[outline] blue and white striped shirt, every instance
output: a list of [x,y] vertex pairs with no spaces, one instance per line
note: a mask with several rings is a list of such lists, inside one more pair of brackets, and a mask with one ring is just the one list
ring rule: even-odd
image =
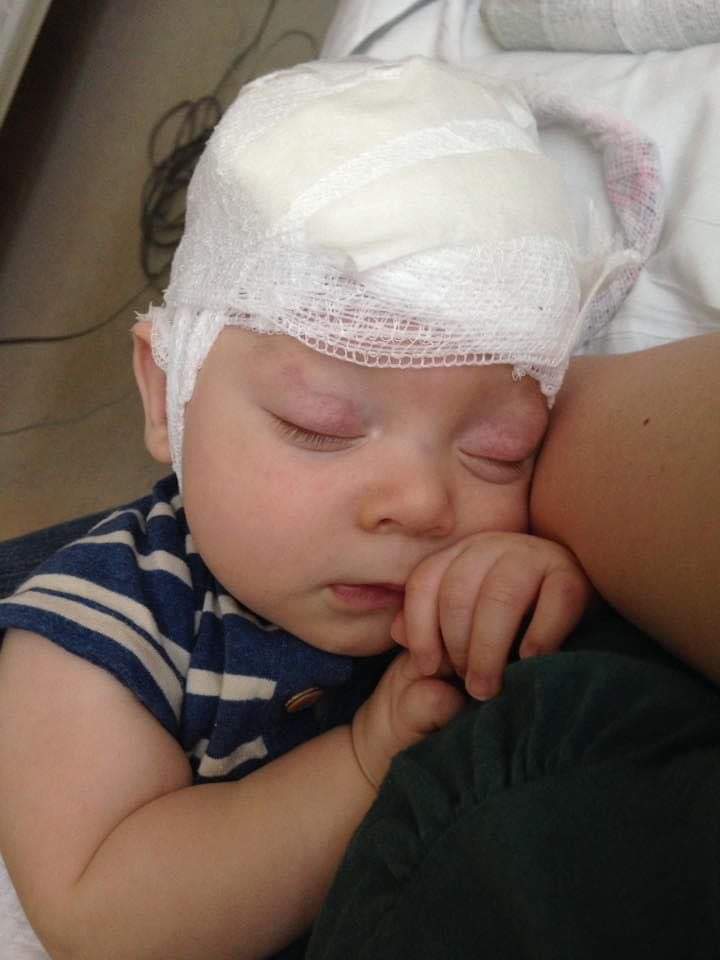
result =
[[[187,754],[197,783],[222,779],[235,780],[336,724],[347,722],[375,685],[388,657],[357,659],[320,651],[251,613],[228,594],[208,571],[192,542],[174,475],[158,483],[151,495],[110,514],[80,539],[63,548],[41,566],[11,596],[0,601],[0,631],[12,626],[39,634],[108,671],[132,691],[181,745]],[[312,708],[293,711],[292,702],[316,700]],[[297,695],[318,689],[304,698]]]

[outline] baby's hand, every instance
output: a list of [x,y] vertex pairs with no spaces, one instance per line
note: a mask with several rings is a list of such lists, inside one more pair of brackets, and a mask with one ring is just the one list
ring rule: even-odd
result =
[[355,714],[351,730],[353,746],[358,764],[368,780],[377,789],[385,776],[395,754],[421,740],[430,733],[444,726],[459,712],[466,700],[460,691],[437,677],[427,677],[422,674],[409,654],[402,651],[390,664],[373,693]]
[[573,555],[559,544],[526,534],[488,532],[471,536],[423,560],[413,572],[406,585],[404,607],[390,628],[394,641],[408,648],[421,673],[430,676],[450,667],[464,679],[468,692],[478,699],[487,699],[498,692],[508,656],[525,618],[532,615],[519,648],[520,658],[556,651],[578,623],[593,594],[593,588]]

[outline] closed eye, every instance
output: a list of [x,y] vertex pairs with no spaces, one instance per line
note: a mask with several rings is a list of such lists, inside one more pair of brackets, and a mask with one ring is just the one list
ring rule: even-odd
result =
[[500,483],[511,483],[524,475],[525,469],[532,460],[532,456],[513,461],[487,457],[469,453],[465,451],[461,451],[469,470],[475,474],[491,482]]
[[313,431],[273,415],[275,423],[280,433],[291,441],[307,448],[318,450],[330,450],[347,447],[360,437],[351,436],[340,436]]

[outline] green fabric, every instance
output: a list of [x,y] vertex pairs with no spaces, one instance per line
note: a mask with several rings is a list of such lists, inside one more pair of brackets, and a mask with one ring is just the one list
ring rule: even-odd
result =
[[713,688],[669,659],[637,632],[606,611],[577,633],[566,652],[509,666],[502,694],[485,705],[471,706],[444,730],[396,758],[379,797],[352,842],[312,936],[306,960],[471,957],[546,960],[633,957],[686,959],[720,957],[720,904],[718,884],[718,817],[720,813],[720,699]]

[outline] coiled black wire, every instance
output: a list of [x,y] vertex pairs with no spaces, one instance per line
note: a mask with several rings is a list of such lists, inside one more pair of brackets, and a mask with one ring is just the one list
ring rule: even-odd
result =
[[[186,191],[196,165],[210,134],[222,115],[220,93],[261,42],[279,0],[270,0],[255,35],[230,63],[213,91],[195,101],[185,100],[172,107],[158,120],[150,134],[148,152],[151,169],[143,187],[140,218],[141,240],[140,256],[143,273],[150,284],[160,290],[166,285],[173,254],[181,238],[184,227]],[[318,55],[318,42],[309,32],[301,30],[290,30],[283,33],[263,51],[263,57],[289,36],[301,36],[309,42],[313,57]],[[158,156],[158,142],[162,139],[173,142],[166,156]]]
[[[166,284],[173,253],[179,242],[184,228],[186,191],[195,167],[209,136],[222,115],[221,92],[255,49],[260,46],[278,0],[270,0],[255,35],[228,65],[212,92],[196,100],[184,100],[167,110],[154,125],[148,138],[148,157],[151,169],[142,189],[140,223],[141,234],[140,249],[141,265],[147,282],[109,315],[80,330],[71,333],[47,336],[30,335],[0,338],[0,347],[55,343],[79,339],[98,331],[126,313],[129,306],[154,288],[160,291]],[[308,31],[289,29],[261,50],[252,70],[239,82],[245,82],[257,71],[262,60],[279,44],[291,36],[299,36],[308,41],[312,57],[317,57],[319,50],[317,41]],[[0,437],[10,436],[47,426],[61,425],[67,421],[40,421],[0,432]],[[160,143],[171,143],[169,150],[162,156]]]
[[[196,164],[213,129],[222,115],[222,105],[214,95],[207,95],[195,101],[184,100],[168,110],[157,122],[151,132],[148,147],[148,154],[151,170],[144,184],[142,193],[140,226],[141,234],[141,266],[148,281],[155,286],[167,276],[173,253],[181,238],[185,221],[185,201],[187,188]],[[163,157],[158,157],[157,145],[159,140],[173,124],[178,127],[169,153]]]
[[[142,188],[140,222],[140,257],[142,269],[147,282],[109,315],[80,330],[66,334],[43,336],[30,335],[0,338],[0,347],[53,343],[79,339],[102,328],[124,313],[129,304],[152,289],[161,290],[166,284],[173,253],[180,240],[184,224],[187,187],[205,143],[222,114],[221,93],[249,57],[261,44],[279,0],[269,0],[261,21],[253,37],[230,62],[213,90],[197,100],[184,100],[167,110],[152,127],[148,142],[148,157],[151,169]],[[260,62],[279,44],[291,36],[298,36],[307,40],[313,58],[319,54],[318,42],[308,31],[290,30],[284,32],[260,52],[258,59],[246,80],[257,71]],[[163,140],[172,144],[166,155],[160,155],[160,144]]]

